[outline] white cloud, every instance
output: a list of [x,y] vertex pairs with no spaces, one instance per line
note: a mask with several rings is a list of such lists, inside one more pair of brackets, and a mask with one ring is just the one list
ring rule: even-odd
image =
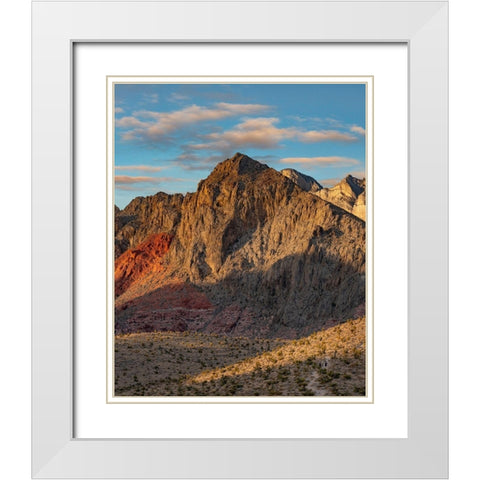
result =
[[351,127],[350,130],[352,132],[360,135],[363,136],[365,135],[365,130],[364,128],[360,126],[355,125]]
[[144,93],[143,96],[143,102],[141,103],[158,103],[159,95],[158,93]]
[[151,184],[155,183],[168,182],[180,182],[185,180],[183,178],[167,177],[160,177],[140,176],[136,176],[119,175],[115,176],[115,185],[127,185],[143,183]]
[[276,148],[281,140],[295,137],[295,128],[279,128],[274,125],[280,120],[277,118],[262,118],[264,117],[245,120],[231,129],[220,133],[216,132],[204,136],[208,143],[194,145],[193,149],[216,149],[225,152],[229,152],[248,147],[267,148]]
[[299,132],[298,137],[299,141],[306,143],[315,143],[328,141],[349,142],[353,142],[358,140],[354,135],[334,130],[322,130],[318,131],[312,130],[313,131]]
[[221,110],[225,110],[233,114],[238,115],[244,115],[248,114],[261,113],[271,109],[271,107],[267,105],[257,104],[236,104],[230,103],[220,102],[216,103],[216,107]]
[[353,142],[359,139],[351,134],[333,130],[302,130],[295,127],[288,127],[282,128],[276,127],[280,120],[275,117],[259,117],[247,119],[233,127],[232,129],[222,132],[215,132],[204,136],[205,142],[189,145],[189,148],[193,150],[218,150],[224,152],[230,152],[249,147],[253,147],[262,149],[275,148],[279,147],[281,142],[285,140],[295,140],[305,143],[316,143],[329,141],[346,142]]
[[196,105],[192,105],[179,110],[168,112],[160,112],[144,110],[134,112],[133,116],[125,117],[117,120],[116,126],[122,128],[133,128],[133,130],[128,131],[123,134],[124,140],[135,139],[140,139],[160,141],[189,125],[196,124],[202,122],[219,120],[240,115],[259,113],[270,109],[269,105],[251,104],[235,104],[222,102],[214,105],[214,107],[205,107]]
[[362,169],[358,171],[353,171],[346,174],[342,177],[331,178],[323,179],[319,180],[319,182],[322,186],[327,187],[331,187],[336,185],[341,181],[347,176],[350,175],[356,178],[361,179],[365,178],[365,173]]
[[157,172],[162,170],[166,168],[166,167],[159,166],[137,165],[128,165],[124,166],[115,166],[115,170],[124,171],[133,171],[152,172]]
[[188,100],[190,97],[186,95],[181,94],[174,92],[172,93],[171,93],[168,99],[168,101],[173,102],[180,102]]
[[322,157],[294,157],[282,158],[279,163],[290,164],[299,164],[305,167],[319,166],[323,166],[327,167],[334,166],[338,167],[359,164],[358,160],[352,158],[337,156],[326,156]]
[[116,118],[115,125],[116,127],[123,128],[130,128],[134,127],[139,128],[147,128],[149,123],[141,121],[137,118],[133,116],[128,116],[117,119]]

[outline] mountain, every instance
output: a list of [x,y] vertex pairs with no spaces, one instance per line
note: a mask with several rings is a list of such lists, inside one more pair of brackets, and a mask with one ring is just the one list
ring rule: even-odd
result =
[[115,263],[115,295],[118,296],[124,292],[135,282],[147,275],[164,271],[162,260],[169,248],[173,237],[167,233],[161,233],[151,235],[142,243],[120,255]]
[[[122,279],[116,298],[116,332],[167,330],[219,333],[240,336],[297,338],[350,318],[363,315],[365,299],[365,223],[355,216],[315,195],[306,192],[285,175],[238,152],[233,157],[218,164],[206,179],[200,182],[196,192],[183,196],[160,193],[151,197],[134,199],[124,210],[116,214],[116,244],[122,249],[128,244],[130,249],[117,258],[115,275]],[[157,244],[159,239],[151,235],[163,234],[161,246]],[[149,259],[149,253],[154,251],[159,260]]]
[[115,256],[116,258],[130,248],[134,248],[142,242],[149,236],[155,233],[163,233],[172,234],[175,230],[181,218],[181,208],[185,197],[181,194],[170,195],[162,192],[160,192],[152,196],[144,197],[138,197],[131,201],[124,210],[115,210]]
[[323,187],[313,178],[307,175],[301,173],[294,169],[287,168],[280,171],[282,174],[291,180],[301,188],[306,191],[311,193],[315,193],[320,191]]
[[350,175],[331,188],[324,188],[314,179],[293,169],[285,169],[280,172],[290,179],[305,191],[313,194],[341,208],[365,221],[366,215],[365,189],[366,185],[365,179],[360,180]]
[[323,189],[317,194],[323,199],[340,207],[365,221],[366,215],[365,189],[366,185],[365,179],[361,180],[349,175],[336,185],[333,187]]

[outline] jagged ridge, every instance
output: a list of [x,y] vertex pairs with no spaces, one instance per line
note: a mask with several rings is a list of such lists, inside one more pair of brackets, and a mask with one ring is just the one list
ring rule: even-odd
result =
[[280,171],[285,176],[290,179],[299,186],[299,187],[308,192],[313,193],[319,192],[323,187],[312,177],[301,173],[294,169],[290,168],[287,168]]

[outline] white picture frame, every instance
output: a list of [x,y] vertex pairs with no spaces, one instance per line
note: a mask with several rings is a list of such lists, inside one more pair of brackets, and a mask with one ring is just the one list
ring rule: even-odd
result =
[[[448,50],[448,2],[426,1],[399,1],[299,2],[289,1],[233,2],[212,0],[167,2],[77,1],[33,2],[32,15],[32,170],[33,238],[32,297],[33,437],[32,474],[34,478],[435,478],[448,477],[447,358],[448,335],[447,324],[447,238],[448,166],[447,162]],[[74,258],[73,231],[73,140],[72,77],[73,45],[78,42],[406,42],[409,49],[409,364],[409,428],[408,439],[189,439],[176,440],[160,439],[89,440],[73,438],[73,280]]]

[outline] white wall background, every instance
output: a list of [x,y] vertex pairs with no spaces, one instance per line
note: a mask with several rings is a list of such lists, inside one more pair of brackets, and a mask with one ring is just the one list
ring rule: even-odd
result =
[[[30,0],[10,0],[1,3],[0,20],[1,49],[0,108],[0,316],[2,334],[0,340],[0,421],[2,435],[2,477],[14,480],[30,479],[30,217]],[[451,280],[450,295],[450,372],[450,423],[451,429],[450,478],[454,480],[473,478],[478,474],[478,433],[480,427],[478,369],[478,342],[480,330],[478,295],[480,264],[478,252],[479,224],[478,204],[480,168],[478,139],[480,135],[480,96],[478,84],[478,55],[480,40],[477,30],[480,16],[480,2],[473,0],[450,0],[450,111],[451,115],[450,136],[450,251]]]

